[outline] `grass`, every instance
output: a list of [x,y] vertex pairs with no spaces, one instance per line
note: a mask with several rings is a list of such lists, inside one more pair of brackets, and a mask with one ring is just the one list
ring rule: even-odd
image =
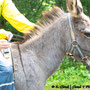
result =
[[[86,70],[86,66],[85,66],[81,63],[74,60],[72,58],[66,57],[64,61],[62,63],[60,67],[54,75],[53,73],[53,76],[48,79],[44,90],[67,90],[65,89],[61,89],[63,88],[59,89],[61,88],[59,87],[63,85],[64,86],[70,86],[68,87],[72,89],[70,90],[83,90],[83,86],[87,87],[85,86],[89,85],[88,89],[89,88],[90,90],[90,71]],[[81,87],[82,88],[76,89],[73,87],[74,85],[79,86],[81,85]],[[54,88],[52,88],[53,85]],[[59,88],[56,88],[57,87]]]

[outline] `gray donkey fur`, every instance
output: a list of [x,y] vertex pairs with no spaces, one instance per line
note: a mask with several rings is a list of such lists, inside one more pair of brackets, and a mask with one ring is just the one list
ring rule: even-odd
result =
[[[44,20],[39,21],[39,24],[37,24],[35,30],[31,31],[30,34],[28,34],[25,36],[27,40],[23,43],[21,45],[20,43],[18,48],[20,53],[20,57],[23,69],[22,67],[23,72],[25,78],[19,77],[22,78],[22,81],[20,82],[16,80],[16,90],[43,90],[47,79],[57,70],[65,56],[66,56],[66,52],[69,51],[72,41],[71,35],[70,28],[69,24],[67,20],[67,13],[64,13],[60,8],[56,7],[54,7],[51,11],[43,13],[44,18],[42,19]],[[78,42],[83,51],[86,55],[90,56],[90,39],[86,38],[86,37],[83,32],[87,32],[87,30],[89,34],[90,32],[90,19],[86,16],[84,15],[82,11],[78,12],[74,17],[71,12],[70,12],[72,16],[71,19],[71,21],[75,35],[76,39]],[[80,56],[78,52],[76,50],[74,53],[75,58],[80,60]],[[21,86],[17,86],[21,84],[19,83],[23,83],[22,84]],[[67,0],[68,4],[70,0],[69,1]],[[17,76],[14,77],[18,78]],[[76,1],[78,0],[74,0]],[[80,15],[81,14],[83,15]],[[16,58],[17,60],[17,57]],[[89,61],[88,62],[89,64]]]

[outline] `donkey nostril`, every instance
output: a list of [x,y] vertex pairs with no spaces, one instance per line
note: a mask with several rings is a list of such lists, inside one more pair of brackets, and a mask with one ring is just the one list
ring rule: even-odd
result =
[[85,33],[83,34],[87,37],[90,37],[90,34],[89,33]]

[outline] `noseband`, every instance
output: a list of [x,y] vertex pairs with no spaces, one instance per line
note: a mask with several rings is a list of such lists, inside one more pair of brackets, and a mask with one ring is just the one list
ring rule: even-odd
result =
[[73,52],[75,48],[79,53],[82,60],[80,60],[85,62],[86,60],[90,60],[90,58],[83,53],[81,47],[80,49],[80,45],[79,45],[77,40],[76,40],[74,32],[72,27],[71,20],[71,15],[72,14],[68,13],[68,21],[70,28],[71,35],[72,41],[70,49],[68,53],[66,54],[71,57],[72,55],[73,57]]

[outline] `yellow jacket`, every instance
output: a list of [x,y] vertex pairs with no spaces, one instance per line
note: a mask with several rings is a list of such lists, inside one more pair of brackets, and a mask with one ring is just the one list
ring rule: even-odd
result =
[[15,28],[17,28],[15,29],[23,33],[28,33],[29,31],[27,30],[30,30],[34,28],[34,24],[27,20],[24,15],[21,14],[17,9],[13,3],[12,0],[0,0],[0,15],[1,15]]

